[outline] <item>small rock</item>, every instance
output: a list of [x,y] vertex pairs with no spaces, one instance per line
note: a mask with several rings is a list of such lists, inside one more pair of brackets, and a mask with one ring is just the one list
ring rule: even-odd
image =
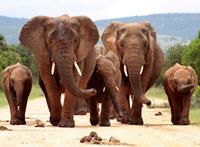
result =
[[80,143],[89,142],[93,139],[89,136],[85,136],[81,138]]
[[93,130],[90,134],[91,137],[98,137],[97,133],[94,131]]
[[35,120],[36,124],[35,127],[45,127],[45,124],[40,120]]
[[120,143],[120,140],[116,138],[111,136],[109,140],[110,143],[114,143],[115,144]]
[[11,129],[8,129],[8,128],[4,126],[0,126],[0,131],[6,131],[4,130],[11,131]]
[[155,112],[155,116],[161,116],[163,114],[161,112],[157,112],[156,114]]

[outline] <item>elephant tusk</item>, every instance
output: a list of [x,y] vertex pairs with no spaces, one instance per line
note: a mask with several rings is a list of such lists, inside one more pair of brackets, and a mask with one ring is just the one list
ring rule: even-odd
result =
[[144,66],[142,66],[140,70],[140,75],[142,75]]
[[54,62],[52,63],[51,74],[54,75],[55,69],[55,63]]
[[124,73],[127,78],[128,76],[128,74],[126,65],[124,65]]
[[106,87],[103,87],[103,92],[105,92]]
[[116,89],[119,93],[119,89],[118,86],[115,86]]
[[79,75],[82,76],[81,70],[80,69],[76,61],[75,60],[74,65]]

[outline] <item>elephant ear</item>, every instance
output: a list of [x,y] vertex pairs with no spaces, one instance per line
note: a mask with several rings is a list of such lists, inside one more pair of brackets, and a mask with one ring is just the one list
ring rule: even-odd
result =
[[49,62],[49,53],[47,48],[45,44],[45,32],[44,25],[48,18],[50,17],[42,16],[37,16],[35,17],[34,17],[25,24],[22,29],[20,34],[19,39],[22,45],[23,45],[29,49],[34,55],[36,58],[38,62]]
[[85,16],[77,16],[72,18],[78,21],[80,25],[80,41],[78,49],[76,53],[77,59],[78,61],[82,61],[88,54],[91,50],[93,50],[95,45],[99,39],[99,35],[98,30],[94,22],[89,18]]
[[106,50],[107,51],[111,50],[119,55],[119,53],[116,42],[117,34],[117,32],[118,28],[122,26],[124,24],[120,22],[114,22],[110,24],[104,31],[101,38]]
[[14,93],[12,87],[11,89],[10,77],[12,70],[16,67],[13,65],[11,65],[9,66],[3,70],[2,75],[2,80],[3,88],[5,92],[7,91],[11,92],[11,95],[9,96],[14,96]]
[[[152,61],[154,60],[149,60],[149,58],[153,58],[154,54],[158,53],[157,52],[156,50],[158,49],[157,40],[157,38],[156,33],[154,29],[151,25],[150,23],[145,21],[145,22],[140,23],[146,28],[146,29],[148,33],[147,32],[147,37],[149,41],[148,50],[147,48],[148,53],[146,54],[149,56],[146,56],[146,61]],[[147,62],[146,64],[148,64]],[[150,62],[149,64],[151,64]]]
[[196,73],[194,69],[190,66],[187,66],[187,69],[190,71],[192,79],[192,85],[193,83],[196,88],[198,82],[198,78]]

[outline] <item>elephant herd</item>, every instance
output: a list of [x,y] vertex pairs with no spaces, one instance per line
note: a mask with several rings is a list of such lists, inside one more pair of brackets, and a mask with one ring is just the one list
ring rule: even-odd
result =
[[[21,43],[32,52],[36,59],[39,71],[39,84],[45,96],[50,115],[50,122],[53,126],[66,127],[75,127],[74,114],[85,114],[90,111],[90,125],[110,126],[110,117],[116,117],[119,122],[138,125],[143,125],[142,110],[142,104],[151,105],[151,101],[144,95],[153,85],[161,72],[164,61],[164,56],[162,51],[157,42],[156,33],[153,27],[148,22],[130,23],[114,22],[107,26],[101,37],[103,44],[102,46],[96,46],[99,36],[98,30],[94,22],[89,18],[85,16],[79,16],[71,17],[67,15],[63,15],[58,17],[36,16],[29,20],[23,27],[20,34],[19,39]],[[163,84],[170,104],[173,124],[179,124],[186,125],[190,123],[189,118],[189,112],[191,97],[197,84],[197,77],[195,71],[190,67],[181,65],[177,63],[165,72]],[[17,63],[6,68],[2,74],[2,81],[3,89],[10,107],[11,117],[10,124],[15,125],[26,124],[25,115],[27,100],[31,90],[32,84],[32,75],[30,70],[23,65]],[[63,106],[60,99],[62,93],[65,95]],[[98,107],[101,102],[101,108]],[[132,102],[130,106],[130,98]]]

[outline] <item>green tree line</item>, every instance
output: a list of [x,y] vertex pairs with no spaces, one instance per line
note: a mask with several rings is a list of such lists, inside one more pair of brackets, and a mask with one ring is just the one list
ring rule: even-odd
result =
[[[0,77],[1,75],[3,70],[8,66],[12,64],[20,63],[27,66],[32,72],[34,80],[35,82],[36,80],[38,75],[36,62],[35,62],[34,58],[30,52],[22,46],[20,45],[13,45],[7,44],[5,39],[3,35],[0,34]],[[1,85],[0,87],[2,87]]]

